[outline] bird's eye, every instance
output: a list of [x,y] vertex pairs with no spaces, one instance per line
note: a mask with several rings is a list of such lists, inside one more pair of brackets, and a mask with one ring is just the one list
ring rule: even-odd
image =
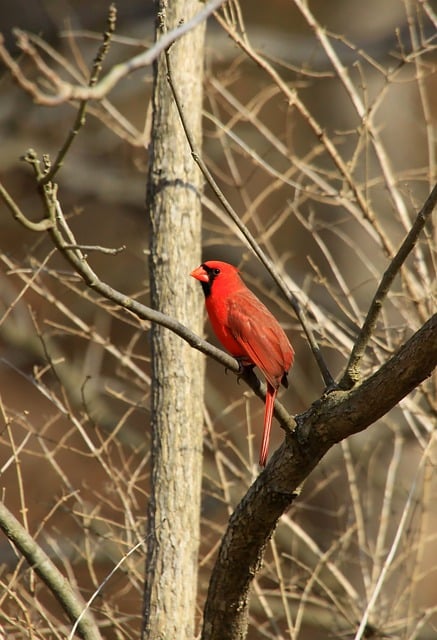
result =
[[219,274],[220,274],[220,270],[219,268],[215,268],[213,271],[213,272],[215,276]]

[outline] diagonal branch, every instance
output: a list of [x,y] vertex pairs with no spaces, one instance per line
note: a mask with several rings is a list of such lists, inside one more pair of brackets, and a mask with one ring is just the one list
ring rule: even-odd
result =
[[383,276],[372,301],[362,328],[355,343],[345,372],[340,383],[341,388],[350,388],[360,379],[360,364],[367,345],[371,337],[377,321],[383,303],[395,278],[409,254],[413,250],[418,238],[437,203],[437,184],[436,184],[418,214],[414,223]]
[[77,627],[81,637],[87,640],[101,640],[101,635],[81,596],[72,589],[69,582],[34,539],[2,502],[0,500],[0,527],[7,537],[14,543],[36,573],[49,588],[72,622],[78,620]]
[[[66,155],[73,143],[82,127],[85,125],[88,100],[84,98],[80,103],[73,126],[67,136],[67,137],[58,153],[54,163],[48,172],[42,177],[42,183],[46,183],[53,179],[58,171],[61,167]],[[99,47],[93,63],[92,69],[87,86],[91,87],[96,84],[102,69],[103,62],[108,53],[112,37],[115,31],[117,13],[115,5],[111,4],[108,11],[107,28],[103,35],[102,43]]]

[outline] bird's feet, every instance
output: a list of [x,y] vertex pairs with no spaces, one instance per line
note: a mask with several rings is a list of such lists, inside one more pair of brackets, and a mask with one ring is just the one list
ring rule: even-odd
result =
[[237,378],[238,384],[242,378],[250,378],[255,365],[246,359],[242,357],[243,358],[236,358],[239,365],[239,370],[237,374]]

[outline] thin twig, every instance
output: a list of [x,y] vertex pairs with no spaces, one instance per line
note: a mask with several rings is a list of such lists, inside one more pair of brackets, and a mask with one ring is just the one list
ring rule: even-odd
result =
[[112,248],[95,245],[68,244],[65,244],[64,247],[66,249],[74,249],[82,251],[94,251],[106,254],[112,255],[116,255],[126,249],[125,245],[116,248]]
[[37,232],[45,231],[51,227],[52,223],[49,219],[45,218],[37,222],[34,222],[28,219],[22,212],[14,200],[2,184],[0,182],[0,195],[3,200],[15,219],[26,228],[29,230]]
[[413,503],[418,479],[419,475],[422,471],[423,464],[427,456],[423,455],[418,468],[410,489],[393,541],[386,559],[365,610],[363,614],[357,631],[353,640],[361,640],[365,634],[369,617],[372,610],[379,596],[388,572],[392,564],[406,526],[408,517]]
[[[282,92],[290,107],[294,106],[299,112],[313,133],[315,139],[319,140],[344,178],[350,191],[353,195],[362,214],[369,223],[376,228],[374,214],[370,211],[365,198],[361,191],[357,182],[353,177],[346,162],[342,159],[329,135],[319,122],[310,112],[299,96],[297,91],[291,88],[267,60],[253,49],[246,36],[241,36],[217,13],[215,17],[217,21],[240,48],[249,56],[257,66],[266,72]],[[383,234],[378,240],[388,255],[390,255],[390,246],[387,245],[386,239]]]
[[76,631],[80,626],[82,619],[86,616],[89,609],[94,601],[101,593],[103,589],[112,577],[119,569],[126,560],[139,548],[144,545],[144,540],[141,540],[133,546],[115,565],[106,577],[102,581],[87,602],[74,624],[68,637],[68,640],[73,640]]
[[355,343],[345,372],[339,384],[341,388],[349,389],[360,379],[360,364],[367,345],[370,340],[378,318],[383,303],[389,291],[394,279],[399,272],[406,259],[413,249],[420,234],[421,233],[437,202],[437,184],[436,184],[418,214],[414,223],[383,276],[372,301],[362,328]]
[[[48,182],[53,179],[61,167],[66,155],[78,134],[81,128],[85,125],[86,119],[86,111],[89,100],[84,98],[80,103],[74,123],[51,168],[44,176],[41,181],[43,184]],[[111,4],[109,8],[107,23],[107,28],[103,35],[103,40],[94,59],[93,65],[88,84],[89,88],[95,86],[102,69],[103,62],[108,52],[113,34],[115,30],[117,13],[115,5]]]
[[[351,79],[347,68],[342,64],[338,55],[331,43],[325,29],[320,26],[309,8],[308,3],[302,0],[295,0],[295,4],[304,17],[307,23],[313,30],[316,36],[344,87],[359,117],[361,122],[365,124],[370,134],[370,140],[377,156],[384,176],[387,187],[396,208],[404,224],[408,224],[408,219],[406,207],[396,186],[396,180],[389,161],[380,138],[380,134],[377,127],[373,125],[371,118],[368,118],[366,107]],[[386,246],[388,252],[390,248],[389,245]]]

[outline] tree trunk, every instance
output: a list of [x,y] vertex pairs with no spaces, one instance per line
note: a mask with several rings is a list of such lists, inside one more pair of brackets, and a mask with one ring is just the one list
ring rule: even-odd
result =
[[[143,631],[143,638],[190,639],[194,638],[194,617],[196,600],[202,451],[203,356],[169,330],[154,323],[152,330],[152,481],[148,526]],[[155,66],[152,141],[147,197],[147,208],[150,219],[150,275],[152,307],[175,318],[198,333],[202,332],[202,306],[197,289],[189,276],[190,271],[201,262],[201,176],[192,159],[168,84],[165,56],[161,56]],[[202,79],[204,29],[204,23],[174,44],[171,49],[172,74],[191,132],[199,147],[201,141]],[[192,17],[204,6],[195,0],[161,0],[158,4],[156,37]]]

